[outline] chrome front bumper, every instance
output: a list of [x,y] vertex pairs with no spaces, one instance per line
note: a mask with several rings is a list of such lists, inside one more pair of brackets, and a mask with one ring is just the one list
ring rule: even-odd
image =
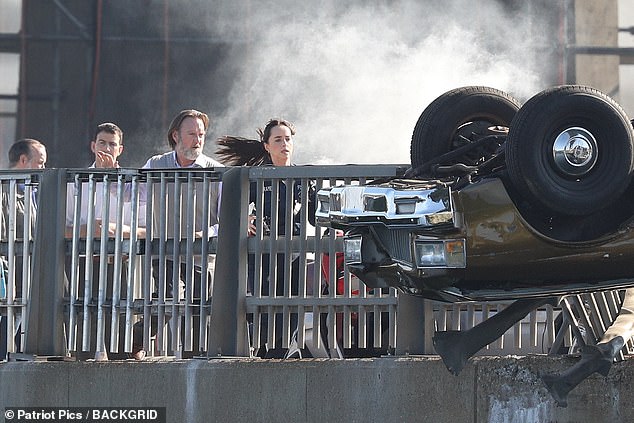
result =
[[402,188],[391,186],[362,186],[348,185],[321,189],[318,193],[318,204],[316,214],[316,219],[321,225],[336,227],[361,225],[381,222],[391,227],[406,226],[426,227],[441,225],[454,224],[454,219],[450,187],[441,183],[433,183],[415,188]]

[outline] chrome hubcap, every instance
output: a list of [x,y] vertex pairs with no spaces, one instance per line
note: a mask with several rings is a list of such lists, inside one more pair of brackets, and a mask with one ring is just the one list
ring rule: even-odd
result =
[[570,176],[580,176],[585,174],[590,171],[595,164],[597,160],[598,151],[596,139],[590,132],[583,128],[577,127],[573,127],[564,130],[557,136],[553,144],[553,156],[555,164],[558,170],[563,173]]

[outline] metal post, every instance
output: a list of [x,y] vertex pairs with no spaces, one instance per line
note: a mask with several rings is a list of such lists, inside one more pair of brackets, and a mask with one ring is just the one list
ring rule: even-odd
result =
[[428,320],[430,316],[426,316],[425,312],[427,307],[423,299],[411,295],[403,294],[398,294],[397,324],[397,336],[396,355],[417,354],[425,354],[425,336],[426,338],[425,327],[426,317]]
[[236,167],[229,170],[223,174],[222,183],[222,199],[219,220],[218,246],[223,245],[218,250],[216,257],[208,347],[207,352],[210,357],[223,355],[234,356],[249,356],[249,346],[247,340],[246,299],[247,283],[247,219],[249,192],[249,168]]
[[51,169],[43,171],[38,194],[38,215],[34,240],[32,268],[32,285],[30,298],[27,305],[26,336],[25,354],[48,356],[65,356],[63,304],[65,289],[65,275],[64,271],[65,253],[65,241],[64,237],[66,194],[66,181],[64,169]]

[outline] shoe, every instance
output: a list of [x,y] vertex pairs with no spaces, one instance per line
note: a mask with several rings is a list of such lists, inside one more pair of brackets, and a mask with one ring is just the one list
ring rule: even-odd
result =
[[133,345],[133,347],[132,352],[128,354],[129,358],[131,358],[138,361],[144,360],[147,354],[145,350],[141,346],[135,345]]
[[144,360],[147,354],[145,350],[140,350],[132,354],[132,358],[138,361]]

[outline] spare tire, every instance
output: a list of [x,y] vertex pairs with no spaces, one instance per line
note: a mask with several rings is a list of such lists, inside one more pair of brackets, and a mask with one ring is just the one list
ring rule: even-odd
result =
[[505,159],[510,181],[519,194],[531,204],[562,215],[589,215],[614,203],[624,192],[629,185],[634,164],[633,148],[634,138],[632,126],[624,111],[614,100],[597,90],[589,87],[574,85],[553,87],[534,96],[522,106],[511,123],[505,147]]
[[[496,126],[508,127],[520,105],[518,101],[505,92],[493,88],[480,86],[467,86],[448,91],[437,98],[427,106],[418,119],[413,132],[410,151],[412,168],[416,168],[448,152],[453,151],[473,141],[472,132],[481,132]],[[469,165],[476,165],[490,157],[500,145],[489,147],[489,151],[479,150],[468,155],[457,158],[453,162]]]

